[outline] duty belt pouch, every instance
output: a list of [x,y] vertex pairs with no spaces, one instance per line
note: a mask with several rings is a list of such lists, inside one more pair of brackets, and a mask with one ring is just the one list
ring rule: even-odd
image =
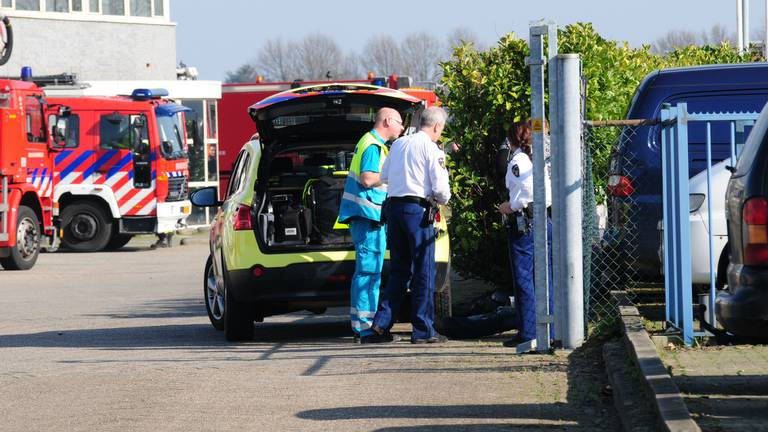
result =
[[385,199],[381,206],[381,215],[379,225],[383,225],[387,223],[389,207],[389,199]]
[[435,219],[438,211],[438,206],[434,201],[430,200],[426,200],[423,205],[425,205],[424,217],[422,221],[422,227],[427,227],[434,224]]
[[517,225],[518,229],[518,232],[523,235],[528,233],[529,229],[528,217],[523,213],[519,213],[516,218]]

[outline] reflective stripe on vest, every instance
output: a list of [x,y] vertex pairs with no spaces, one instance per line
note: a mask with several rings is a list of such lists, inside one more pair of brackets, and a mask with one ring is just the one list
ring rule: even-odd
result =
[[377,221],[381,220],[381,205],[387,197],[387,185],[379,185],[367,189],[360,181],[361,174],[360,170],[363,154],[372,145],[378,146],[380,151],[379,162],[379,173],[389,152],[384,142],[373,130],[363,136],[356,145],[355,152],[350,165],[349,173],[346,180],[345,187],[340,206],[339,217],[340,222],[346,222],[353,217],[362,217]]

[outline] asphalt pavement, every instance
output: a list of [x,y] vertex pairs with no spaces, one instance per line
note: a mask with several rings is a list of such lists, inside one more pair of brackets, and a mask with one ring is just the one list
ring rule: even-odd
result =
[[[505,336],[433,346],[413,345],[407,342],[385,345],[354,345],[343,308],[318,316],[306,312],[274,317],[257,324],[255,341],[231,345],[209,324],[204,308],[202,280],[207,248],[203,241],[190,241],[187,245],[152,251],[141,238],[120,251],[86,254],[60,252],[41,255],[36,267],[27,272],[0,272],[0,431],[211,431],[246,430],[293,431],[324,430],[343,431],[541,431],[558,430],[609,431],[618,429],[598,347],[546,356],[517,356],[500,345]],[[409,327],[401,325],[396,330],[406,333]]]

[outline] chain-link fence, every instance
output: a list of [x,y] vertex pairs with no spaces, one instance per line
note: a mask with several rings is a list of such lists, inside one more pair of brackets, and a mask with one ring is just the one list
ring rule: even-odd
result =
[[626,291],[631,302],[636,298],[634,288],[638,286],[641,278],[638,268],[640,236],[656,235],[656,231],[640,233],[639,224],[643,210],[636,200],[636,192],[647,186],[639,183],[644,181],[634,176],[638,161],[630,143],[639,138],[638,133],[647,133],[647,126],[623,126],[611,125],[618,122],[600,122],[599,126],[587,121],[583,137],[583,177],[585,181],[583,191],[583,211],[585,319],[589,335],[601,332],[614,324],[617,318],[617,308],[612,291]]

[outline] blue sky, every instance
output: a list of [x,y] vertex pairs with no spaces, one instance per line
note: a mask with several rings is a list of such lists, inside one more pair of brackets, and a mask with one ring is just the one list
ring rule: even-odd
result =
[[[292,0],[276,1],[250,0],[174,0],[171,5],[171,18],[177,25],[177,59],[198,68],[201,79],[223,80],[227,71],[232,70],[255,57],[263,41],[270,38],[299,39],[306,34],[318,32],[332,36],[345,51],[359,51],[370,35],[390,34],[399,40],[402,36],[415,31],[428,31],[444,41],[449,31],[457,27],[470,28],[487,45],[493,44],[500,36],[511,31],[526,38],[529,22],[542,18],[553,20],[561,25],[581,21],[590,21],[603,36],[636,45],[650,43],[670,30],[685,30],[699,32],[720,24],[734,32],[736,25],[736,0],[526,0],[477,0],[468,2],[455,0],[387,2],[370,2],[339,0]],[[764,28],[764,2],[752,0],[750,25],[754,28]]]

